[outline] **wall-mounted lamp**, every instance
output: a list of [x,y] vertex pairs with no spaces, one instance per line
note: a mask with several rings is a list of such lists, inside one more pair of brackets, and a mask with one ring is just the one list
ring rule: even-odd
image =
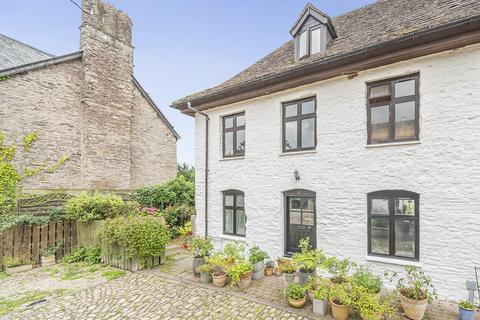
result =
[[295,180],[298,181],[300,180],[300,177],[299,172],[296,168],[293,173],[294,175]]

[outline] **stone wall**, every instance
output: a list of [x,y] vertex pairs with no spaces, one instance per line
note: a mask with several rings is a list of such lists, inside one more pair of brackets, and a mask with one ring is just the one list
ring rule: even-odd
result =
[[[420,194],[420,261],[406,264],[421,266],[431,276],[442,298],[457,300],[466,298],[465,280],[474,278],[473,265],[480,265],[480,235],[478,231],[480,179],[479,161],[480,157],[480,76],[480,44],[360,72],[358,76],[350,80],[345,76],[242,102],[207,111],[210,117],[209,218],[209,234],[215,237],[243,240],[222,235],[222,190],[237,189],[245,192],[245,210],[247,218],[245,241],[257,244],[266,249],[273,258],[284,254],[284,216],[283,191],[299,188],[316,191],[317,243],[328,254],[351,258],[360,263],[369,263],[379,274],[384,270],[400,270],[405,261],[367,257],[367,193],[379,190],[409,190]],[[366,82],[408,74],[420,72],[420,143],[367,148]],[[281,103],[317,95],[317,151],[285,155],[281,153],[282,147]],[[246,111],[246,152],[244,158],[229,160],[221,159],[221,116]],[[204,141],[205,119],[198,114],[196,122],[197,233],[204,234]],[[296,168],[302,179],[296,183],[293,173]]]

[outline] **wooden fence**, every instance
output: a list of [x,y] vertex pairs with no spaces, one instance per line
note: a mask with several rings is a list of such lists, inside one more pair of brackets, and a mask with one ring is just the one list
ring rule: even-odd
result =
[[60,259],[65,255],[69,254],[76,243],[77,234],[76,229],[76,222],[72,220],[67,220],[59,222],[53,222],[43,225],[19,225],[6,230],[0,233],[0,266],[3,266],[3,262],[5,258],[19,258],[31,261],[35,266],[40,264],[40,256],[41,250],[50,246],[55,246],[59,245],[59,249],[56,252],[56,258]]

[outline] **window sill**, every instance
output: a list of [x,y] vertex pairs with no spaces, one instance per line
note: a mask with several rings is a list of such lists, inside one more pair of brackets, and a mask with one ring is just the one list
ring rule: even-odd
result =
[[240,160],[245,158],[245,156],[238,156],[236,157],[232,157],[220,158],[219,161],[225,161],[236,160]]
[[237,236],[231,235],[223,234],[219,236],[216,238],[227,240],[237,241],[242,242],[246,242],[246,237],[244,236]]
[[381,263],[388,264],[403,266],[407,266],[422,267],[422,264],[418,261],[405,260],[396,258],[390,258],[374,256],[366,256],[366,260],[372,262],[377,262]]
[[414,145],[420,144],[422,142],[419,140],[416,140],[412,141],[394,142],[385,143],[373,144],[368,144],[367,143],[366,148],[373,148],[382,147],[395,146]]
[[317,153],[317,152],[316,148],[315,150],[305,150],[301,151],[283,152],[278,155],[280,156],[299,155],[304,154],[312,154]]

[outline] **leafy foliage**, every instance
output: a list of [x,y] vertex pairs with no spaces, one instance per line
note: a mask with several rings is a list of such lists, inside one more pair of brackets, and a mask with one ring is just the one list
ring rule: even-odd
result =
[[297,268],[304,272],[314,272],[319,265],[325,261],[325,256],[321,250],[313,249],[310,244],[308,238],[304,238],[299,241],[299,247],[300,251],[295,253],[292,257],[292,259]]
[[357,286],[365,288],[368,293],[376,294],[380,293],[382,285],[382,278],[376,275],[375,275],[366,268],[361,267],[353,274],[352,281]]
[[475,305],[468,301],[461,301],[459,304],[460,307],[465,310],[470,311],[474,311],[476,307]]
[[155,207],[161,210],[174,206],[186,205],[189,206],[194,206],[194,201],[195,187],[193,182],[186,179],[183,175],[180,175],[175,178],[165,183],[148,187],[142,187],[136,190],[135,197],[138,202],[143,206],[150,207]]
[[236,284],[237,284],[241,277],[242,277],[253,271],[253,265],[249,262],[245,261],[241,261],[239,262],[234,264],[227,267],[227,273],[231,280],[230,286],[231,285],[232,286]]
[[352,285],[351,293],[352,301],[352,305],[354,308],[360,315],[362,319],[367,320],[378,320],[383,319],[385,316],[394,314],[395,308],[393,305],[392,297],[387,296],[381,300],[380,295],[369,292],[367,288],[353,284]]
[[185,179],[194,183],[195,181],[195,168],[192,166],[186,163],[182,163],[184,164],[178,164],[177,167],[177,176],[183,176]]
[[186,205],[182,205],[178,206],[174,206],[168,207],[164,210],[159,213],[165,218],[166,225],[168,225],[173,237],[176,237],[180,235],[180,230],[186,223],[190,221],[190,217],[194,212],[194,208],[190,206]]
[[334,256],[329,258],[324,261],[323,266],[332,276],[331,281],[335,283],[341,283],[345,282],[348,273],[351,268],[356,265],[348,259],[339,259]]
[[4,263],[5,267],[10,268],[11,268],[23,265],[29,264],[28,260],[20,257],[5,257],[4,259]]
[[406,266],[405,269],[405,274],[403,277],[399,277],[397,273],[392,274],[391,281],[397,280],[397,290],[405,297],[414,300],[422,300],[426,299],[430,302],[437,296],[436,291],[433,285],[430,277],[424,273],[421,269],[416,267]]
[[62,258],[62,262],[68,263],[72,263],[85,262],[92,264],[97,264],[101,262],[101,250],[99,246],[95,245],[90,247],[79,247],[74,250],[69,254]]
[[104,219],[108,217],[114,217],[122,213],[122,209],[124,208],[124,203],[121,197],[113,194],[105,194],[94,192],[96,193],[91,194],[84,192],[79,195],[68,200],[66,204],[66,212],[65,217],[69,219],[77,219],[81,221],[86,221]]
[[255,247],[250,248],[249,253],[249,261],[253,264],[264,261],[264,260],[269,258],[269,256],[267,252],[262,250],[257,246],[253,246]]
[[331,282],[324,278],[320,276],[316,276],[314,277],[310,277],[307,284],[307,288],[310,290],[314,291],[314,297],[317,296],[316,299],[325,300],[323,299],[328,299],[328,296],[329,290],[331,286]]
[[20,215],[9,213],[11,214],[0,215],[0,231],[10,228],[14,226],[23,224],[30,225],[41,225],[47,223],[50,218],[46,217],[27,215]]
[[125,274],[126,276],[126,272],[122,270],[113,269],[111,270],[107,270],[103,272],[102,271],[102,276],[106,278],[108,280],[113,280],[124,276]]
[[108,219],[100,232],[101,238],[108,243],[125,248],[126,257],[133,257],[146,258],[152,256],[159,256],[163,251],[170,237],[170,235],[162,220],[157,217],[151,216],[122,216],[111,219]]
[[227,242],[224,247],[223,252],[227,261],[241,261],[245,260],[245,244],[243,243]]
[[189,240],[188,245],[189,243],[189,247],[194,253],[194,257],[204,257],[208,256],[213,248],[213,244],[209,238],[199,237],[193,237]]
[[287,297],[288,297],[294,300],[299,300],[303,299],[306,295],[306,288],[300,284],[294,283],[295,284],[291,284],[287,287],[286,292]]
[[344,283],[340,284],[335,284],[331,286],[329,294],[329,299],[336,304],[339,305],[349,306],[352,305],[353,300],[352,299],[352,295],[350,285],[347,283]]

